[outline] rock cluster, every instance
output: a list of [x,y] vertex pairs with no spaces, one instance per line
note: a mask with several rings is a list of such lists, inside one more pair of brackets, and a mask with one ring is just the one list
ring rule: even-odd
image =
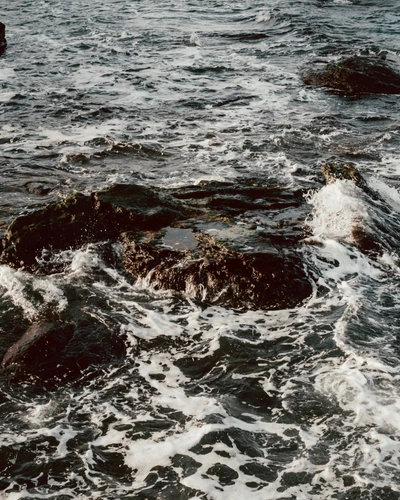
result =
[[[120,241],[121,253],[117,264],[131,279],[145,281],[154,288],[175,290],[202,304],[214,304],[241,309],[278,309],[295,307],[312,294],[312,281],[302,259],[305,221],[308,211],[303,192],[289,189],[283,186],[263,184],[253,179],[241,180],[240,184],[225,182],[202,182],[197,185],[172,189],[152,188],[136,185],[116,185],[90,195],[75,194],[18,218],[9,225],[2,243],[0,262],[38,274],[60,272],[53,260],[44,258],[53,251],[79,247],[84,243]],[[60,372],[68,379],[88,366],[116,359],[124,354],[123,341],[85,314],[78,301],[70,315],[59,321],[34,324],[6,354],[1,365],[1,373],[19,378],[29,376],[44,378],[60,376]],[[375,257],[392,244],[400,244],[396,234],[371,219],[375,225],[373,230],[361,220],[355,221],[353,231],[354,244],[366,254]],[[374,204],[382,210],[385,205],[377,193],[373,191],[357,169],[351,164],[329,163],[321,167],[327,183],[344,180],[353,182],[367,202]]]
[[[298,243],[302,236],[301,223],[297,228],[292,212],[284,229],[278,227],[284,223],[284,211],[299,209],[303,202],[302,196],[278,186],[263,186],[251,180],[239,187],[229,183],[206,183],[186,188],[165,190],[148,188],[136,185],[117,185],[91,195],[76,194],[58,202],[52,203],[37,211],[18,218],[10,225],[4,236],[1,260],[12,266],[36,272],[48,272],[41,256],[44,249],[58,249],[75,248],[85,243],[110,239],[123,241],[123,263],[127,271],[136,279],[147,279],[152,286],[185,292],[197,300],[235,307],[276,309],[293,306],[311,294],[311,286],[305,274],[298,250]],[[237,226],[236,215],[257,212],[270,218],[271,226],[260,231],[257,227]],[[181,228],[180,238],[184,229],[192,235],[192,248],[176,248],[177,240],[170,249],[165,242],[166,231],[170,236],[172,227]]]
[[[123,244],[120,264],[134,280],[146,280],[152,287],[174,290],[202,303],[210,303],[243,309],[250,308],[275,309],[293,307],[300,303],[312,293],[312,285],[302,263],[301,252],[305,213],[303,193],[292,191],[281,186],[263,185],[252,178],[238,185],[233,183],[204,182],[194,186],[174,189],[148,188],[137,185],[116,185],[91,195],[75,194],[18,218],[10,224],[3,238],[0,262],[40,274],[58,271],[42,256],[54,250],[76,248],[87,242],[119,241]],[[61,372],[67,377],[92,364],[100,363],[120,354],[124,349],[113,336],[96,330],[100,325],[79,320],[72,323],[46,322],[33,325],[17,343],[6,353],[1,366],[2,372],[18,378],[29,375],[44,378],[53,377]],[[252,220],[263,219],[263,225],[258,227]],[[103,347],[108,344],[114,345],[113,349]]]

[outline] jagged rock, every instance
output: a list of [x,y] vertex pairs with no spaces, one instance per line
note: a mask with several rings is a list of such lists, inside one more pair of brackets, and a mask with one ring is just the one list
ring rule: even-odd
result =
[[365,180],[355,166],[350,164],[332,163],[321,165],[321,169],[327,184],[331,184],[337,180],[350,180],[354,182],[358,187],[369,194],[370,190]]
[[65,380],[76,377],[88,366],[107,362],[124,355],[124,345],[121,339],[110,333],[102,324],[87,320],[80,321],[76,324],[56,322],[42,322],[34,324],[29,328],[19,341],[10,347],[4,356],[1,365],[1,372],[14,378],[23,379],[31,376],[42,379],[48,379],[54,377]]
[[199,243],[193,250],[176,250],[163,247],[157,237],[149,242],[137,242],[137,235],[124,234],[123,256],[125,268],[136,279],[146,279],[155,289],[170,289],[183,292],[194,300],[237,308],[259,308],[278,309],[294,307],[312,293],[312,288],[303,268],[300,256],[265,242],[262,249],[241,251],[230,248],[229,243],[220,241],[201,232],[197,237]]
[[1,56],[4,52],[7,46],[7,42],[5,36],[5,28],[6,28],[4,24],[0,22],[0,54]]
[[400,94],[400,75],[397,69],[393,68],[389,63],[377,57],[355,56],[351,57],[342,59],[334,63],[330,63],[321,69],[311,69],[305,72],[302,76],[304,82],[308,85],[325,87],[347,95],[372,94]]
[[17,218],[8,228],[3,239],[3,252],[0,259],[14,267],[34,270],[38,269],[38,260],[44,248],[57,249],[75,248],[85,243],[117,238],[122,231],[145,228],[150,229],[156,229],[169,224],[174,220],[185,216],[184,210],[179,207],[179,203],[167,195],[158,195],[148,188],[141,186],[116,185],[108,189],[89,196],[78,193],[67,198],[50,204],[39,210]]
[[[78,194],[51,204],[38,211],[16,219],[6,231],[3,243],[2,261],[14,266],[51,273],[51,266],[46,266],[40,258],[44,249],[63,249],[80,246],[84,243],[122,238],[124,245],[123,263],[133,278],[147,278],[154,287],[185,292],[196,299],[236,307],[267,308],[292,307],[311,293],[311,287],[296,247],[303,236],[304,199],[301,193],[277,186],[267,186],[249,178],[238,183],[203,182],[196,186],[172,189],[152,189],[135,185],[118,185],[89,196]],[[263,224],[238,222],[241,217],[264,220]],[[175,230],[175,240],[170,249],[166,240]],[[189,248],[181,247],[186,235],[193,245]],[[215,232],[212,239],[208,231]]]

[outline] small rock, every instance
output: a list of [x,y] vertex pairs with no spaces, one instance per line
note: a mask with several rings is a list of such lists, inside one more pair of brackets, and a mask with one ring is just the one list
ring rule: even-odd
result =
[[4,52],[7,46],[7,42],[5,36],[5,28],[6,28],[4,24],[0,22],[0,54],[1,56]]
[[350,180],[354,182],[360,189],[369,193],[370,190],[365,180],[360,173],[356,167],[350,164],[334,163],[330,163],[322,165],[321,169],[327,184],[331,184],[337,180]]
[[308,85],[326,87],[347,95],[374,94],[400,94],[400,75],[398,70],[394,68],[386,61],[378,57],[353,56],[334,63],[328,63],[323,69],[311,69],[305,72],[302,76],[304,82]]
[[15,375],[39,374],[54,371],[59,361],[59,354],[72,339],[74,331],[74,325],[70,324],[51,322],[41,322],[31,326],[18,342],[11,346],[3,358],[1,365],[1,369],[3,373]]
[[67,380],[77,377],[83,370],[92,365],[96,365],[111,361],[124,355],[125,349],[123,341],[102,324],[91,320],[83,320],[76,324],[57,322],[42,322],[32,325],[21,338],[20,340],[10,347],[4,356],[1,365],[1,372],[15,379],[24,379],[31,376],[44,380],[52,378]]
[[40,182],[36,182],[32,181],[33,182],[28,182],[24,184],[24,186],[27,190],[29,193],[40,196],[44,196],[50,193],[51,190],[54,189],[54,185]]

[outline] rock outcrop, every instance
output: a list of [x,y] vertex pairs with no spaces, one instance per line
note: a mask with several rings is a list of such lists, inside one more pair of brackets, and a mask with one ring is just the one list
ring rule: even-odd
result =
[[0,54],[1,56],[4,52],[7,46],[7,42],[5,36],[5,28],[6,28],[4,24],[0,22]]
[[[196,300],[241,308],[262,308],[273,309],[293,307],[311,294],[311,284],[302,264],[299,241],[303,236],[304,202],[302,194],[279,186],[263,185],[251,178],[237,185],[232,183],[204,182],[196,186],[172,189],[152,189],[135,185],[118,185],[89,196],[75,194],[64,200],[50,204],[40,210],[18,218],[9,227],[5,234],[1,260],[13,266],[37,272],[52,272],[43,264],[42,251],[75,248],[85,243],[111,239],[123,241],[122,265],[134,279],[145,279],[154,287],[187,293]],[[251,221],[258,217],[264,221],[261,227]],[[185,235],[190,242],[189,247],[184,245]]]
[[239,251],[231,248],[231,244],[203,234],[198,235],[198,246],[192,250],[177,250],[164,248],[156,242],[139,243],[134,235],[127,234],[124,239],[123,251],[125,268],[133,277],[145,279],[154,287],[160,289],[170,289],[183,292],[194,300],[237,308],[258,308],[279,309],[293,307],[312,293],[312,287],[306,276],[299,255],[287,251],[282,253],[277,247],[266,244],[259,250],[250,249]]
[[88,196],[78,193],[57,202],[51,203],[42,209],[20,217],[13,221],[5,233],[3,240],[3,252],[0,258],[13,267],[37,270],[42,250],[46,248],[56,250],[60,249],[75,248],[85,243],[117,238],[122,231],[133,229],[158,229],[185,215],[178,202],[168,196],[156,196],[151,189],[141,186],[118,185],[101,192]]
[[359,171],[354,165],[346,163],[345,164],[339,163],[329,163],[322,165],[321,169],[324,177],[327,184],[330,184],[339,180],[349,180],[353,182],[358,187],[367,194],[372,197],[375,197],[376,195],[369,187],[363,176],[361,175]]
[[329,63],[321,69],[311,69],[303,73],[303,80],[307,85],[324,87],[346,95],[379,94],[400,94],[400,72],[389,63],[377,57],[359,56],[352,56],[333,63]]

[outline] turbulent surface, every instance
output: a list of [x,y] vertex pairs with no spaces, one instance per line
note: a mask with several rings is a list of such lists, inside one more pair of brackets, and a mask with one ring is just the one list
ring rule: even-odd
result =
[[[147,498],[262,499],[400,498],[399,287],[398,247],[394,243],[399,229],[399,96],[344,97],[304,86],[300,73],[314,61],[332,62],[354,54],[384,54],[397,66],[400,61],[400,22],[397,0],[279,0],[247,2],[94,0],[62,2],[58,0],[14,0],[1,6],[0,15],[7,28],[7,50],[0,58],[0,171],[1,175],[0,226],[2,232],[12,219],[73,191],[93,192],[116,182],[163,186],[189,185],[202,179],[233,180],[257,176],[308,190],[310,244],[303,248],[305,266],[319,270],[313,296],[301,307],[284,311],[248,312],[212,307],[205,309],[193,302],[150,290],[145,282],[133,284],[102,258],[101,243],[47,256],[60,264],[60,272],[46,278],[0,266],[0,355],[34,322],[50,314],[61,317],[77,302],[85,304],[85,312],[120,335],[128,349],[125,362],[85,371],[79,380],[49,391],[30,384],[14,385],[0,378],[0,490],[6,499],[45,498]],[[320,165],[331,160],[354,161],[379,198],[371,199],[349,180],[323,185]],[[373,261],[356,249],[352,237],[355,222],[376,232],[387,231],[381,255]],[[267,227],[268,220],[250,214],[245,222]]]

